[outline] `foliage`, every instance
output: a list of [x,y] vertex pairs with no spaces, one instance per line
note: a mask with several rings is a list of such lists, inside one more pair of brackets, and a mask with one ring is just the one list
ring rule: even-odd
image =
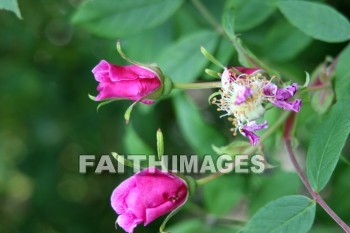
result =
[[[321,92],[304,90],[302,110],[298,114],[293,136],[293,145],[299,161],[306,161],[306,172],[312,188],[322,196],[345,222],[350,223],[350,205],[347,197],[350,187],[347,181],[350,167],[345,161],[350,160],[348,138],[350,127],[349,120],[350,74],[349,70],[350,50],[348,43],[350,36],[350,5],[342,0],[324,2],[320,0],[300,1],[268,0],[223,0],[219,1],[201,0],[184,1],[180,0],[88,0],[81,3],[72,0],[54,1],[19,1],[20,12],[16,0],[4,0],[0,5],[0,28],[1,71],[0,76],[0,182],[0,228],[2,233],[23,232],[67,232],[123,232],[114,228],[115,214],[109,205],[110,194],[114,187],[129,175],[101,174],[94,174],[92,169],[86,174],[79,174],[78,156],[82,154],[94,154],[98,157],[116,150],[125,154],[140,153],[152,154],[157,151],[155,136],[158,128],[162,128],[166,154],[215,154],[241,152],[240,143],[245,139],[232,136],[229,131],[230,126],[207,101],[210,91],[176,91],[151,106],[137,105],[127,126],[124,121],[123,114],[130,102],[117,101],[97,111],[86,94],[96,95],[96,83],[90,71],[101,59],[120,64],[126,64],[118,55],[114,46],[119,38],[126,54],[134,60],[157,64],[176,83],[215,80],[203,72],[207,68],[221,74],[222,69],[210,63],[201,53],[201,45],[225,66],[259,66],[285,81],[304,83],[306,71],[318,75],[317,67],[323,64],[327,56],[332,57],[329,68],[328,102],[318,110],[316,103],[320,103]],[[340,228],[317,205],[312,196],[301,196],[306,193],[292,166],[282,140],[283,128],[280,124],[263,142],[264,146],[257,151],[263,153],[270,167],[262,174],[227,174],[197,190],[196,195],[169,223],[169,230],[174,233],[211,232],[342,232]],[[135,232],[156,232],[164,217],[145,228],[141,227]],[[266,114],[270,121],[277,122],[281,114],[277,111],[271,111]]]

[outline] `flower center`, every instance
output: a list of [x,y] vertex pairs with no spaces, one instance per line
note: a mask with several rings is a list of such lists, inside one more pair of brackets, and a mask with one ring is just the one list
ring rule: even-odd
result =
[[233,78],[231,76],[228,82],[224,85],[220,91],[221,97],[219,100],[215,98],[212,99],[212,103],[218,106],[218,111],[222,111],[227,112],[220,117],[232,115],[236,118],[228,118],[236,128],[232,130],[236,132],[237,128],[240,128],[244,124],[262,117],[265,111],[264,107],[262,105],[264,93],[263,95],[262,91],[263,87],[268,83],[268,80],[259,73],[258,74],[250,76],[243,74]]

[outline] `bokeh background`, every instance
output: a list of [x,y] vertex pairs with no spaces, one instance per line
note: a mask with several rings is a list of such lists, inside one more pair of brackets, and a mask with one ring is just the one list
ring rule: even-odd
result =
[[[80,0],[40,0],[30,1],[18,0],[23,20],[18,19],[12,12],[0,11],[0,224],[0,233],[70,233],[123,232],[114,228],[116,216],[110,207],[109,200],[112,190],[132,172],[125,175],[103,174],[94,174],[91,168],[87,174],[79,174],[78,156],[82,154],[103,155],[114,151],[121,154],[138,153],[154,153],[156,149],[156,129],[161,128],[165,135],[166,154],[191,154],[212,153],[211,144],[223,146],[235,139],[229,133],[229,124],[219,116],[214,107],[207,104],[207,99],[212,91],[191,91],[183,95],[176,92],[173,98],[166,98],[153,106],[136,106],[130,125],[124,125],[123,114],[131,101],[115,102],[96,111],[97,104],[88,98],[88,93],[96,95],[96,85],[91,70],[101,59],[120,64],[126,64],[118,55],[115,48],[116,38],[107,39],[94,34],[83,28],[70,22],[80,3]],[[276,168],[270,170],[263,175],[227,175],[200,190],[189,205],[169,223],[174,232],[183,233],[202,232],[234,232],[241,222],[269,201],[283,195],[305,193],[296,175],[291,169],[280,140],[281,132],[277,132],[266,143],[265,154]],[[175,72],[175,82],[184,77],[189,80],[210,80],[203,72],[205,67],[211,66],[199,52],[199,46],[204,45],[225,64],[237,65],[237,56],[232,46],[225,39],[219,38],[189,0],[185,2],[171,17],[156,27],[121,39],[124,50],[133,59],[145,62],[158,62],[166,73]],[[244,43],[261,59],[282,73],[286,81],[291,80],[304,83],[304,71],[312,72],[327,56],[335,56],[345,47],[345,43],[330,44],[313,40],[300,32],[295,33],[278,12],[274,12],[263,22],[247,30],[244,25],[238,30]],[[350,170],[348,162],[350,149],[349,144],[324,195],[327,201],[345,221],[350,222],[350,201],[348,197]],[[313,123],[319,117],[308,103],[305,104],[299,118],[298,132],[301,155],[305,155],[312,131]],[[340,232],[338,226],[320,209],[312,232]],[[236,4],[239,10],[239,1],[221,0],[217,1],[203,0],[202,2],[220,22],[223,8]],[[350,18],[349,0],[325,1]],[[181,61],[173,53],[175,49],[169,49],[180,41],[187,45],[191,54],[180,55]],[[156,232],[161,223],[162,217],[147,228],[139,227],[136,232]],[[272,121],[278,118],[280,112],[276,110],[266,116]],[[260,12],[253,5],[251,18]]]

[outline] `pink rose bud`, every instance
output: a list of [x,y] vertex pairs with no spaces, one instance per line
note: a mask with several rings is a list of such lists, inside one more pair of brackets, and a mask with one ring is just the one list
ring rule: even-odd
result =
[[162,215],[172,211],[183,204],[187,200],[188,192],[187,184],[180,178],[170,173],[164,172],[156,168],[149,168],[137,173],[124,181],[116,188],[114,190],[111,197],[111,203],[112,207],[119,216],[117,220],[118,225],[122,227],[127,233],[132,233],[137,225],[143,223],[146,225]]
[[[154,71],[145,67],[137,65],[120,66],[112,64],[104,60],[97,64],[92,71],[96,79],[99,83],[97,89],[99,93],[94,100],[98,101],[108,99],[127,99],[135,101],[141,100],[142,103],[149,104],[153,103],[155,99],[161,95],[162,90],[162,77]],[[161,93],[156,93],[158,91]]]

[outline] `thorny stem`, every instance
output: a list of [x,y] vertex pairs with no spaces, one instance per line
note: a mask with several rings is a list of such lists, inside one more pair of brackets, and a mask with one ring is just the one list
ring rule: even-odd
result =
[[319,194],[313,190],[309,182],[299,164],[292,149],[291,142],[291,131],[292,131],[295,120],[295,113],[293,113],[287,120],[285,126],[284,140],[288,151],[288,153],[293,165],[295,168],[300,178],[307,189],[315,201],[321,206],[346,233],[350,233],[350,229],[348,225],[332,210]]
[[174,83],[174,88],[181,89],[203,89],[220,88],[221,86],[221,82],[205,82],[201,83]]

